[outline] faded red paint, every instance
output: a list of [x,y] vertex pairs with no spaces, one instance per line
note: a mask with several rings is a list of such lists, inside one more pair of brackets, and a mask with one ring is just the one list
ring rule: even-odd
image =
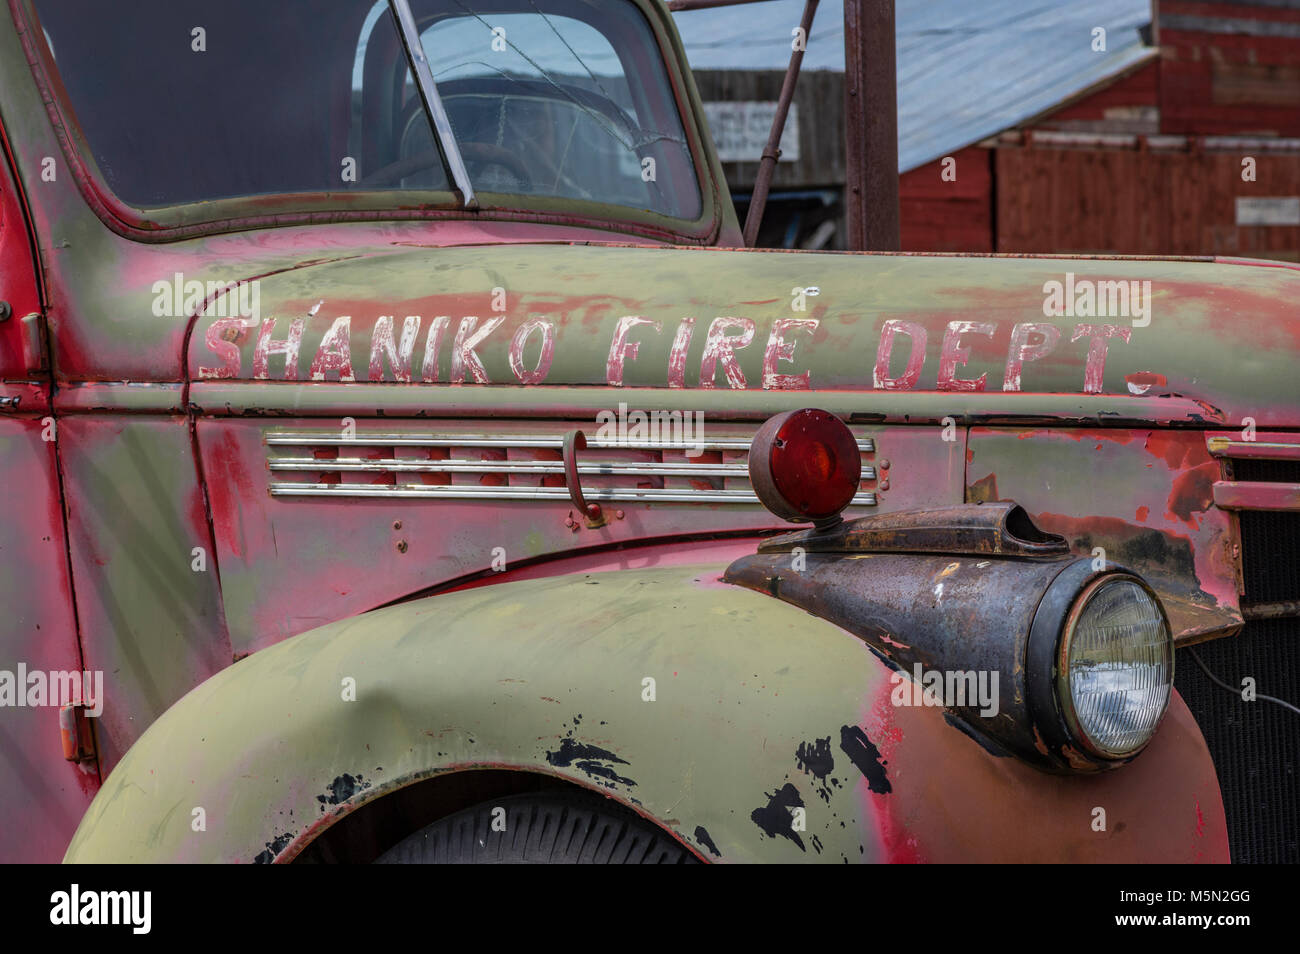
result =
[[623,384],[625,362],[636,359],[640,346],[639,342],[629,341],[629,337],[633,329],[643,325],[651,326],[656,333],[662,333],[662,322],[653,320],[640,316],[626,316],[619,319],[611,344],[606,367],[606,378],[608,386],[619,387]]
[[1277,511],[1300,511],[1300,485],[1293,483],[1271,482],[1243,482],[1219,481],[1212,485],[1213,500],[1221,509]]
[[[1036,360],[1048,354],[1055,348],[1060,336],[1060,331],[1053,324],[1038,322],[1015,324],[1012,334],[1003,386],[1003,391],[1020,391],[1023,366],[1025,362]],[[1037,336],[1039,340],[1035,343],[1031,343],[1031,336]]]
[[1147,393],[1154,387],[1164,388],[1167,384],[1167,379],[1165,375],[1153,372],[1135,372],[1124,376],[1129,392],[1136,395],[1143,395]]
[[[884,816],[876,825],[884,833],[892,823],[907,833],[901,847],[925,862],[942,863],[972,859],[1036,863],[1143,862],[1155,857],[1226,864],[1229,860],[1227,829],[1216,775],[1196,722],[1176,691],[1161,730],[1138,758],[1121,770],[1087,778],[1046,775],[1012,758],[993,758],[963,733],[924,731],[923,722],[937,714],[922,707],[895,707],[892,716],[906,743],[891,749],[886,765],[894,792],[884,796],[866,795],[871,810]],[[1175,824],[1170,820],[1177,807],[1148,797],[1154,787],[1172,786],[1190,796]],[[1091,832],[1094,806],[1105,805],[1107,826],[1105,833]],[[1036,837],[1024,838],[1026,819],[1034,820]],[[910,811],[911,806],[924,804],[926,811]],[[893,860],[908,860],[902,850]]]
[[[229,561],[224,605],[239,613],[238,655],[263,647],[293,633],[480,572],[488,560],[477,548],[510,529],[514,570],[475,581],[484,584],[509,577],[548,576],[567,571],[625,568],[643,561],[684,562],[687,558],[722,562],[753,547],[752,538],[697,543],[682,539],[687,534],[751,533],[772,528],[764,515],[718,508],[627,506],[626,520],[600,529],[559,530],[564,508],[515,502],[457,505],[451,521],[447,509],[376,500],[359,503],[336,501],[272,502],[269,496],[264,420],[237,418],[243,412],[285,414],[286,404],[252,408],[235,396],[232,409],[219,406],[223,391],[200,385],[197,395],[215,398],[200,414],[191,414],[191,381],[243,379],[250,367],[253,381],[270,381],[272,359],[285,362],[279,380],[298,381],[305,334],[310,337],[310,380],[329,392],[331,404],[319,403],[291,423],[295,426],[321,426],[305,418],[312,414],[327,416],[353,402],[373,418],[390,410],[384,398],[356,397],[357,393],[384,389],[351,386],[361,371],[369,382],[411,383],[417,374],[415,349],[421,332],[426,334],[419,376],[421,383],[438,383],[442,352],[450,349],[450,383],[492,385],[488,371],[502,355],[519,385],[544,385],[559,350],[598,341],[590,369],[557,383],[577,388],[595,385],[623,386],[626,363],[637,361],[640,344],[649,343],[684,311],[692,311],[709,321],[701,362],[701,388],[716,388],[717,365],[721,363],[728,389],[821,389],[846,392],[870,413],[876,413],[865,375],[875,345],[874,385],[882,391],[915,390],[925,368],[927,326],[933,340],[943,329],[936,388],[974,394],[985,390],[989,373],[966,379],[958,373],[969,362],[1007,355],[1002,392],[1021,392],[1025,364],[1041,374],[1059,368],[1082,369],[1082,393],[1101,395],[1108,347],[1131,342],[1128,327],[1077,324],[1072,342],[1087,338],[1087,350],[1058,348],[1060,330],[1046,323],[1002,321],[1007,315],[1034,312],[1037,282],[963,287],[962,282],[934,277],[950,263],[935,263],[935,272],[893,286],[914,287],[929,299],[918,306],[895,298],[877,309],[871,294],[889,295],[889,282],[872,277],[847,292],[833,310],[821,304],[808,319],[772,318],[771,313],[714,318],[723,307],[702,281],[676,302],[646,290],[646,301],[627,300],[613,295],[512,291],[518,325],[503,328],[504,317],[481,319],[483,302],[467,294],[422,296],[417,278],[403,282],[403,299],[385,303],[366,293],[354,274],[327,286],[347,289],[352,297],[331,299],[328,314],[313,322],[323,302],[289,300],[340,263],[363,258],[380,273],[394,256],[415,275],[425,275],[419,249],[479,246],[484,260],[494,253],[487,246],[546,242],[609,247],[610,221],[565,214],[481,213],[467,219],[461,213],[423,210],[374,211],[354,208],[350,196],[339,200],[345,205],[306,219],[291,205],[303,198],[269,197],[252,201],[234,223],[201,223],[169,232],[167,244],[143,244],[164,236],[146,216],[117,202],[94,173],[75,161],[71,185],[48,183],[32,221],[39,246],[52,251],[37,277],[49,276],[48,312],[58,386],[58,412],[69,417],[68,481],[74,492],[65,502],[51,492],[42,506],[32,505],[29,493],[16,498],[24,507],[0,535],[44,554],[54,540],[60,560],[41,570],[67,591],[67,542],[60,537],[65,509],[77,519],[72,557],[90,584],[78,595],[85,608],[83,626],[89,651],[141,683],[105,735],[112,747],[106,767],[183,684],[149,685],[153,673],[137,659],[118,657],[132,648],[122,643],[112,574],[133,556],[123,551],[116,530],[93,532],[86,527],[110,508],[91,509],[114,482],[96,480],[96,458],[121,448],[122,416],[103,412],[125,392],[155,399],[143,424],[156,441],[167,441],[168,461],[180,461],[181,488],[149,503],[171,510],[182,546],[174,548],[182,560],[191,540],[208,545],[204,489],[210,494],[213,554]],[[1180,434],[1147,434],[1145,447],[1154,461],[1164,460],[1169,484],[1166,522],[1183,522],[1192,530],[1181,537],[1165,528],[1162,539],[1175,549],[1184,539],[1193,555],[1199,588],[1186,592],[1187,599],[1234,608],[1220,587],[1231,586],[1231,568],[1221,564],[1223,515],[1205,509],[1205,480],[1215,467]],[[134,308],[158,277],[179,272],[210,278],[215,274],[252,279],[292,273],[275,315],[262,320],[239,318],[200,319],[193,314],[175,316],[175,320],[131,324]],[[1125,374],[1128,391],[1170,387],[1188,397],[1161,402],[1116,401],[1082,402],[1059,415],[1068,421],[1123,412],[1129,419],[1199,425],[1234,422],[1249,405],[1231,379],[1220,375],[1201,388],[1188,385],[1197,370],[1173,367]],[[962,449],[940,445],[922,427],[879,428],[880,456],[893,458],[894,486],[881,502],[895,508],[963,497]],[[1229,318],[1247,314],[1260,330],[1249,338],[1251,346],[1294,354],[1300,341],[1288,304],[1279,304],[1278,297],[1228,289],[1208,282],[1168,288],[1171,302],[1212,303]],[[889,770],[910,797],[932,798],[926,787],[941,783],[933,763],[961,772],[962,760],[943,761],[944,746],[913,752],[901,744],[909,716],[891,710],[864,712],[861,723],[879,746]],[[197,622],[182,618],[174,643],[188,682],[195,682],[228,663],[233,654],[221,610]],[[911,814],[897,806],[907,800],[871,792],[868,805],[893,860],[937,859],[943,854],[922,843],[935,832],[910,832]],[[440,415],[475,421],[486,429],[520,426],[518,420],[505,420],[487,395],[476,405],[466,395],[427,390],[420,393],[425,403],[406,406],[396,417]],[[25,231],[13,228],[23,218],[14,201],[22,192],[0,181],[0,271],[8,278],[31,270]],[[512,396],[517,416],[543,420],[546,427],[590,418],[588,409],[571,396],[552,397],[540,391]],[[953,412],[1012,417],[1022,420],[1037,415],[1037,404],[1053,395],[1018,394],[981,403],[964,402],[961,394],[952,395]],[[32,589],[56,621],[47,625],[42,649],[65,651],[73,628],[70,593]],[[684,317],[677,325],[661,380],[670,388],[686,388],[686,366],[696,318]],[[685,232],[637,226],[626,230],[644,245],[658,241],[726,241],[734,230],[715,221]],[[1074,512],[1060,517],[1080,530],[1131,540],[1137,528],[1110,516]],[[755,275],[745,271],[759,252],[706,261],[735,288]],[[6,395],[22,395],[26,413],[49,401],[49,382],[5,382]],[[1140,431],[1088,428],[1089,451],[1102,455]],[[0,372],[3,379],[27,373],[13,364],[15,321],[0,329]],[[721,420],[752,419],[759,393],[750,401],[706,404]],[[909,417],[915,407],[929,408],[920,403],[893,403],[879,413],[895,423],[927,422],[932,410]],[[1213,332],[1223,336],[1226,356],[1241,356],[1241,321],[1225,320]],[[899,333],[910,336],[911,349],[900,378],[889,378],[893,343]],[[508,483],[508,478],[424,473],[430,483]],[[1292,426],[1297,419],[1287,402],[1268,397],[1275,427]],[[689,261],[677,249],[661,255],[689,279],[702,251],[692,251]],[[33,100],[33,117],[48,103],[57,117],[57,93],[38,70],[37,83],[45,102]],[[615,315],[660,315],[622,318],[614,329],[602,380],[599,376],[603,345]],[[34,312],[42,309],[35,282],[22,281],[19,286]],[[573,272],[587,276],[579,261],[593,252],[574,247],[554,251],[578,263]],[[996,498],[997,482],[991,473],[969,486],[973,496],[985,489]],[[40,475],[47,483],[54,472],[52,444],[44,446]],[[1132,495],[1120,490],[1113,505],[1125,515],[1134,511]],[[840,357],[837,335],[852,334],[854,353]],[[888,260],[889,268],[914,269],[916,258],[901,256]],[[54,239],[66,233],[81,238],[53,255]],[[142,499],[153,491],[156,472],[140,475]],[[30,417],[0,418],[0,425],[34,426]],[[1205,763],[1204,754],[1185,751],[1183,767]],[[1027,799],[1025,810],[1048,811],[1051,801]],[[1023,439],[1051,441],[1052,430],[1020,434]],[[1210,837],[1215,837],[1214,799],[1208,795]],[[746,307],[763,308],[783,299],[742,301]],[[110,514],[125,521],[139,516],[128,507]],[[185,455],[200,452],[206,487],[198,481],[199,462]],[[192,609],[182,598],[175,610],[179,619]],[[361,448],[355,455],[377,460],[382,454]],[[93,782],[83,771],[77,780],[84,792]],[[1222,410],[1211,405],[1224,393],[1231,399]],[[1198,836],[1207,826],[1197,801]],[[253,339],[248,367],[243,363],[243,347]],[[317,388],[283,389],[296,398]],[[1141,523],[1150,515],[1145,503],[1136,509]],[[66,138],[68,126],[59,122],[53,134]],[[359,480],[394,483],[393,477],[365,477]],[[843,260],[820,258],[787,261],[830,263]],[[119,382],[156,390],[126,391]],[[1000,779],[1015,786],[1021,782],[1013,773]],[[19,464],[1,457],[9,474]],[[0,161],[0,180],[8,176],[8,164]],[[770,326],[761,349],[753,342]],[[866,268],[873,260],[863,257],[851,261]],[[28,154],[15,166],[34,166]],[[192,483],[183,477],[190,467],[196,473]],[[368,326],[371,336],[363,345],[360,335]],[[968,463],[976,458],[969,446],[964,455]],[[23,35],[29,56],[33,51],[28,35]],[[962,336],[977,335],[974,348]],[[174,390],[161,390],[162,382],[174,383]],[[720,585],[710,577],[697,585]],[[971,809],[956,805],[956,817]],[[1015,473],[1003,477],[1014,488]],[[884,318],[891,313],[917,319]],[[308,197],[309,202],[330,201],[324,197]],[[293,221],[305,227],[279,228]],[[688,93],[673,79],[684,100]],[[426,327],[422,315],[435,315]],[[231,226],[241,231],[218,235]],[[337,473],[321,482],[339,481]],[[1243,274],[1243,284],[1257,279]]]
[[[539,384],[544,381],[554,358],[556,330],[553,323],[543,318],[534,318],[522,324],[512,338],[509,354],[509,360],[512,371],[520,384],[527,385]],[[524,360],[524,350],[534,332],[540,332],[541,338],[539,356],[535,367],[528,369]]]
[[892,792],[882,793],[872,791],[865,778],[857,780],[864,821],[876,835],[876,843],[883,847],[885,856],[879,860],[889,863],[918,864],[928,860],[921,854],[916,836],[912,834],[895,795],[903,795],[907,801],[907,788],[912,781],[894,765],[897,751],[904,742],[904,731],[897,721],[898,708],[890,701],[890,683],[885,679],[874,697],[864,700],[860,716],[860,727],[876,747],[880,755],[880,763],[891,784]]
[[982,374],[976,379],[964,379],[957,376],[957,368],[966,364],[971,350],[960,342],[963,334],[975,334],[993,337],[997,327],[990,322],[952,321],[948,325],[942,342],[938,374],[938,388],[942,391],[985,391],[987,373]]
[[250,320],[241,318],[226,318],[214,321],[205,331],[205,339],[208,349],[220,359],[220,363],[214,367],[202,366],[198,367],[198,376],[202,379],[236,378],[240,377],[242,357],[240,347],[249,334],[251,325]]
[[481,326],[477,326],[479,319],[473,315],[462,318],[454,340],[449,377],[451,385],[464,384],[466,371],[470,374],[472,382],[476,384],[489,384],[490,379],[477,350],[504,321],[503,317],[495,316],[486,320]]
[[275,318],[268,318],[263,320],[254,351],[253,368],[253,377],[264,379],[269,377],[269,356],[280,355],[284,358],[283,380],[297,380],[299,355],[302,338],[306,323],[306,319],[300,318],[290,320],[287,338],[280,340],[273,339],[273,333],[277,322]]
[[[912,390],[918,382],[925,359],[927,333],[922,325],[915,322],[891,319],[883,322],[876,362],[873,373],[874,388],[886,390]],[[892,352],[896,336],[901,333],[908,336],[911,342],[911,349],[904,372],[899,378],[891,378],[889,374]]]
[[1154,457],[1163,461],[1169,470],[1180,470],[1189,465],[1202,463],[1207,459],[1198,442],[1189,441],[1185,435],[1169,431],[1153,430],[1146,435],[1143,445],[1144,449]]
[[1089,339],[1089,348],[1086,361],[1083,393],[1097,394],[1102,392],[1105,365],[1109,339],[1118,337],[1127,343],[1131,338],[1131,329],[1108,324],[1100,325],[1081,323],[1076,326],[1071,342],[1085,338]]
[[685,388],[685,363],[692,338],[695,319],[694,317],[685,317],[680,322],[670,351],[667,383],[670,388]]
[[441,346],[450,320],[449,316],[439,315],[432,320],[429,326],[425,343],[425,356],[422,364],[421,379],[423,383],[436,383],[439,379],[439,362]]
[[[385,360],[391,369],[394,380],[401,383],[410,383],[412,379],[411,361],[416,340],[422,320],[421,316],[406,316],[403,322],[400,343],[394,339],[394,316],[379,316],[373,331],[368,372],[369,381],[383,380]],[[296,367],[297,351],[295,347],[292,359]]]
[[1213,486],[1220,473],[1218,462],[1208,462],[1177,474],[1167,502],[1166,518],[1179,520],[1193,529],[1200,527],[1196,515],[1208,511],[1214,502]]
[[795,342],[785,340],[785,334],[797,330],[812,334],[820,324],[818,319],[809,319],[778,319],[774,321],[765,352],[763,368],[763,388],[768,389],[808,389],[810,385],[811,371],[805,371],[796,375],[784,374],[777,371],[778,361],[794,362]]
[[326,380],[328,373],[337,372],[339,382],[355,381],[351,350],[351,315],[341,315],[334,320],[322,339],[310,367],[310,379],[317,382]]
[[[748,346],[755,336],[755,323],[751,318],[719,317],[713,320],[708,330],[700,371],[700,387],[708,389],[715,388],[717,364],[721,363],[729,387],[738,390],[746,388],[747,382],[736,356],[736,352]],[[733,335],[731,331],[740,332]]]
[[245,512],[244,503],[255,499],[255,486],[248,469],[241,455],[237,435],[231,432],[216,434],[205,454],[212,520],[216,542],[219,548],[236,558],[242,559],[245,555],[241,516]]

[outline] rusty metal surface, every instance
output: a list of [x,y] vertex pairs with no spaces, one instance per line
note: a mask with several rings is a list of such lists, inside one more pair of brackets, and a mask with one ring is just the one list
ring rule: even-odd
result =
[[1281,482],[1255,482],[1215,481],[1212,490],[1214,503],[1219,508],[1225,510],[1288,511],[1300,510],[1300,484]]
[[1216,458],[1238,458],[1280,460],[1300,460],[1300,435],[1279,433],[1269,434],[1255,434],[1252,440],[1243,439],[1240,433],[1234,432],[1230,434],[1207,434],[1206,441],[1209,452]]
[[1068,553],[1069,547],[1064,537],[1039,531],[1018,504],[1006,502],[986,502],[981,504],[931,508],[862,517],[825,531],[813,530],[768,539],[759,546],[759,553],[789,552],[797,547],[809,552],[835,553],[880,552],[933,552],[950,554],[1034,557],[1052,557]]
[[1213,505],[1212,487],[1220,472],[1220,463],[1209,455],[1202,433],[1140,429],[1093,430],[1075,429],[1000,429],[972,427],[967,452],[966,484],[968,501],[1013,501],[1023,506],[1038,527],[1065,536],[1074,553],[1128,566],[1149,581],[1160,594],[1179,644],[1237,632],[1243,624],[1235,581],[1234,537],[1228,514]]
[[853,632],[919,687],[921,680],[912,673],[951,672],[998,674],[989,698],[946,707],[994,750],[1049,770],[1098,770],[1096,764],[1075,764],[1045,745],[1048,731],[1030,707],[1026,682],[1031,634],[1045,591],[1074,562],[1070,558],[1032,561],[990,556],[984,559],[956,554],[860,553],[848,555],[811,553],[796,562],[789,553],[763,553],[738,559],[726,570],[727,581],[768,594]]
[[1261,620],[1286,618],[1300,616],[1300,601],[1289,600],[1263,603],[1257,603],[1243,604],[1242,609],[1243,617],[1248,620]]
[[[1142,860],[1223,861],[1227,848],[1217,784],[1205,747],[1179,700],[1150,748],[1124,770],[1087,780],[1056,778],[990,755],[930,709],[891,705],[889,671],[856,637],[765,596],[719,583],[713,565],[529,580],[389,608],[289,640],[215,676],[157,721],[109,779],[68,850],[67,861],[290,861],[314,834],[373,798],[440,772],[505,766],[557,775],[654,818],[691,850],[710,861]],[[191,831],[190,814],[196,804],[219,813],[222,838]],[[1090,827],[1093,805],[1106,804],[1110,829],[1101,836]],[[308,769],[286,780],[283,764],[290,754],[306,753]],[[787,805],[805,809],[806,830],[794,831]],[[356,702],[340,702],[340,684],[356,679]],[[209,732],[214,712],[230,727],[226,734]],[[479,638],[486,618],[500,631],[492,640]],[[655,680],[655,702],[643,701],[647,677]]]

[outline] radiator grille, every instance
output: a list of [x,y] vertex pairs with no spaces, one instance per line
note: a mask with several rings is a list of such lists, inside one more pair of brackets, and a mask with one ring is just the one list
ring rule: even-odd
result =
[[[1268,701],[1244,702],[1240,696],[1214,686],[1185,650],[1178,651],[1176,685],[1201,727],[1216,768],[1226,812],[1232,860],[1238,863],[1300,863],[1300,716]],[[1258,691],[1300,705],[1300,618],[1249,622],[1240,635],[1203,644],[1193,649],[1217,677],[1228,685],[1239,686],[1244,675],[1254,677]]]
[[[1242,552],[1245,593],[1243,599],[1249,603],[1300,600],[1300,512],[1240,511],[1239,516],[1243,547]],[[1232,462],[1234,478],[1239,481],[1260,481],[1300,483],[1300,460],[1255,460],[1239,459]]]
[[[1176,686],[1198,721],[1214,761],[1224,801],[1233,862],[1252,863],[1298,863],[1300,857],[1300,715],[1262,699],[1251,702],[1215,686],[1185,650],[1178,651]],[[1300,706],[1300,617],[1249,621],[1240,635],[1196,646],[1194,650],[1220,681],[1239,687],[1244,676],[1254,677],[1257,691]],[[1300,512],[1239,511],[1242,546],[1243,605],[1300,600]],[[1300,483],[1300,460],[1232,459],[1232,478],[1238,481]]]
[[[554,429],[531,429],[499,434],[452,430],[433,432],[358,432],[345,438],[339,431],[270,431],[265,436],[273,497],[389,497],[476,500],[568,501],[562,449],[565,431]],[[752,430],[719,433],[716,427],[707,439],[695,445],[679,440],[602,441],[588,433],[588,447],[577,454],[579,475],[586,500],[610,502],[758,504],[748,477],[748,454]],[[852,506],[876,506],[875,442],[871,437],[858,436],[863,478]]]

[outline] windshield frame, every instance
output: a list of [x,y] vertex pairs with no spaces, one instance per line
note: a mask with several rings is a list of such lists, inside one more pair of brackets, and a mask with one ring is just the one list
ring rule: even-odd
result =
[[273,227],[361,221],[460,220],[521,221],[628,233],[654,240],[693,245],[708,244],[718,237],[725,222],[719,196],[726,193],[720,170],[712,160],[703,112],[694,108],[698,95],[667,7],[652,0],[619,0],[636,7],[650,27],[684,131],[699,192],[700,214],[691,221],[647,210],[570,197],[477,192],[478,209],[465,209],[458,193],[447,190],[384,190],[288,193],[226,198],[178,205],[139,207],[123,202],[108,185],[77,122],[42,30],[33,0],[10,0],[9,6],[28,61],[62,151],[82,195],[95,214],[115,233],[139,242],[170,242],[199,236]]

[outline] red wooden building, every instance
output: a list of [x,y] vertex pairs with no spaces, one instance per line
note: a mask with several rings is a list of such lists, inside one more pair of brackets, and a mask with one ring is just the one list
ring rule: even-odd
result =
[[1158,56],[994,137],[953,152],[947,177],[943,158],[903,173],[900,183],[902,242],[904,250],[1236,255],[1300,261],[1300,1],[1194,3],[1189,0],[1152,0],[1152,37]]

